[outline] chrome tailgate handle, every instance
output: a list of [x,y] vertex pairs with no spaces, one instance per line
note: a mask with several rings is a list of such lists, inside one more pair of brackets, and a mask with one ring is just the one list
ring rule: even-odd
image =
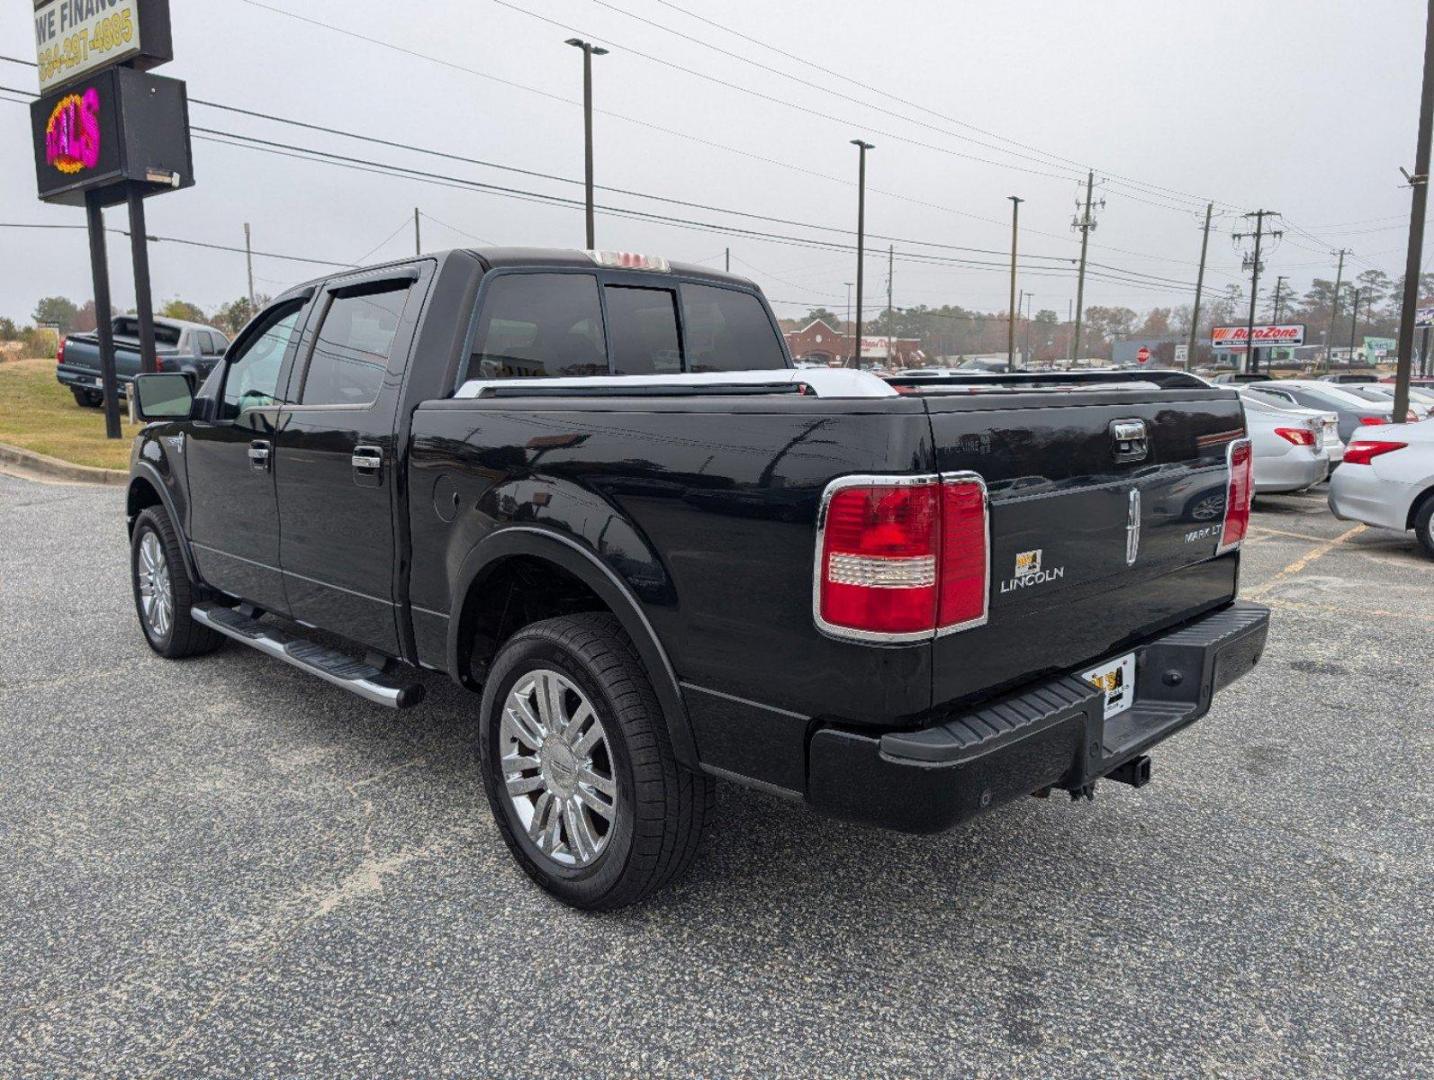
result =
[[1148,454],[1148,433],[1145,421],[1138,418],[1112,421],[1108,427],[1114,443],[1113,455],[1117,462],[1130,462],[1144,460]]

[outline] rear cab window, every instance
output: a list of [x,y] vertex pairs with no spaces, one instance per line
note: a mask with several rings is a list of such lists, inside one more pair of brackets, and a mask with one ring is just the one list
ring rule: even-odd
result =
[[517,269],[494,272],[482,291],[465,363],[460,368],[458,381],[608,375],[665,375],[779,369],[789,366],[779,333],[761,300],[752,292],[678,279],[668,283],[646,276]]

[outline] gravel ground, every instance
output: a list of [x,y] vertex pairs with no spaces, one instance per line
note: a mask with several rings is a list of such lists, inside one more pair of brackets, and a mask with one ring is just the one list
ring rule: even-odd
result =
[[1094,804],[1027,800],[943,836],[916,838],[845,826],[762,795],[722,785],[716,824],[692,873],[647,905],[610,916],[583,916],[546,899],[508,859],[483,799],[473,758],[474,700],[436,677],[424,708],[393,715],[235,645],[195,662],[162,662],[143,646],[129,596],[120,493],[0,477],[0,1076],[879,1075],[1429,1076],[1434,1073],[1434,890],[1431,886],[1434,573],[1411,539],[1333,521],[1320,494],[1261,500],[1245,559],[1244,592],[1274,607],[1270,647],[1257,671],[1221,695],[1211,715],[1155,752],[1155,782],[1139,791],[1104,783]]

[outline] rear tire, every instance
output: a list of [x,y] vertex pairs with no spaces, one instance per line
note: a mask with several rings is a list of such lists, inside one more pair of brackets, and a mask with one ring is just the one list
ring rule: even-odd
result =
[[188,576],[177,536],[167,513],[160,507],[150,507],[141,512],[136,521],[131,538],[131,564],[132,584],[137,614],[147,642],[156,653],[167,658],[179,658],[212,652],[224,642],[223,636],[193,620],[190,614],[196,590]]
[[1434,560],[1434,491],[1424,497],[1423,502],[1414,519],[1414,527],[1416,536],[1425,555]]
[[78,406],[89,408],[97,407],[102,403],[103,397],[94,391],[71,386],[72,394]]
[[521,868],[541,887],[570,906],[588,910],[613,910],[642,900],[683,872],[693,860],[716,796],[713,780],[677,764],[659,704],[630,640],[610,613],[586,613],[541,621],[522,628],[502,646],[489,672],[482,698],[479,730],[483,781],[498,829]]

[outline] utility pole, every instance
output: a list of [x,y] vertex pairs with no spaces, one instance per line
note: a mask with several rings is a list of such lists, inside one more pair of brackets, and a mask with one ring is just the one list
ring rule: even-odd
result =
[[414,213],[414,224],[415,246],[416,255],[421,255],[422,250],[421,245],[420,222],[420,210],[415,206]]
[[[1277,212],[1260,209],[1243,215],[1256,221],[1254,233],[1238,233],[1233,235],[1237,241],[1253,237],[1254,243],[1253,254],[1248,261],[1252,272],[1252,285],[1247,328],[1245,372],[1258,372],[1258,356],[1254,340],[1254,330],[1259,276],[1261,268],[1260,257],[1262,240],[1265,233],[1264,218],[1280,216]],[[1272,230],[1269,234],[1273,239],[1282,236],[1282,232]]]
[[244,233],[248,285],[249,317],[252,318],[256,313],[252,262],[251,233],[250,224],[246,222],[243,227]]
[[1207,204],[1203,229],[1201,250],[1194,301],[1191,317],[1190,335],[1187,352],[1187,369],[1195,363],[1196,349],[1198,334],[1200,306],[1202,296],[1204,276],[1213,209],[1213,201]]
[[1426,19],[1426,35],[1423,78],[1414,174],[1408,178],[1413,191],[1403,299],[1400,318],[1394,403],[1394,419],[1399,422],[1408,412],[1414,326],[1420,282],[1431,151],[1431,127],[1434,123],[1434,0],[1429,1]]
[[1341,249],[1337,252],[1338,258],[1337,272],[1331,304],[1331,313],[1328,332],[1326,336],[1325,363],[1326,372],[1330,369],[1331,363],[1330,354],[1333,346],[1340,290],[1342,283],[1342,272],[1345,256],[1350,253],[1349,249]]
[[1084,205],[1079,217],[1073,220],[1072,228],[1081,231],[1081,247],[1076,300],[1075,301],[1074,332],[1072,346],[1072,361],[1079,354],[1083,313],[1083,289],[1086,269],[1089,232],[1097,226],[1092,213],[1093,179],[1093,171],[1088,171],[1088,175]]
[[852,329],[851,325],[852,305],[852,291],[853,283],[847,281],[845,284],[847,291],[846,314],[845,325],[843,329],[845,334],[850,334]]
[[1008,311],[1008,371],[1014,371],[1015,331],[1017,315],[1017,266],[1018,244],[1018,224],[1019,206],[1024,200],[1018,196],[1012,195],[1007,198],[1012,202],[1012,233],[1010,287],[1010,299]]
[[1282,293],[1284,283],[1289,280],[1287,276],[1282,275],[1277,277],[1276,285],[1274,291],[1272,307],[1272,323],[1277,324],[1280,322],[1281,311]]
[[864,207],[866,164],[866,153],[875,146],[859,139],[852,139],[851,144],[857,146],[859,151],[859,177],[857,247],[856,297],[855,312],[853,366],[860,370],[862,350],[862,315],[864,276]]
[[1356,287],[1353,292],[1351,320],[1349,365],[1353,366],[1356,343],[1358,310],[1362,290]]
[[1073,322],[1073,299],[1068,299],[1067,339],[1067,350],[1070,354],[1071,367],[1074,368],[1074,354],[1072,334]]
[[725,272],[730,273],[730,263],[731,259],[730,252],[730,247],[728,247],[723,250],[725,255],[724,266]]
[[581,49],[583,53],[584,128],[585,148],[585,201],[586,249],[595,249],[594,207],[593,122],[592,95],[592,57],[606,55],[609,50],[577,38],[569,38],[564,43]]
[[895,327],[895,314],[893,297],[894,245],[889,245],[888,274],[888,306],[887,310],[888,320],[887,331],[886,366],[889,371],[892,367],[892,350]]

